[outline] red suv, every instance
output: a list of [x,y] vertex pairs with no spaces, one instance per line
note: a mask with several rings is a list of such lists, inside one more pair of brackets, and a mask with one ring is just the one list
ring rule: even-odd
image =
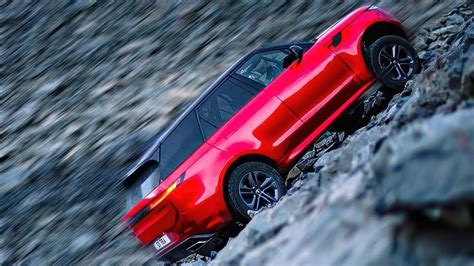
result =
[[418,70],[418,61],[416,52],[405,39],[406,35],[399,22],[389,14],[375,6],[365,6],[354,11],[321,34],[312,42],[275,46],[256,50],[243,57],[232,66],[186,109],[178,119],[156,138],[131,171],[125,176],[124,181],[130,188],[129,204],[131,208],[123,219],[140,241],[151,249],[162,259],[175,261],[193,253],[206,253],[221,241],[220,237],[232,220],[246,223],[250,218],[248,213],[278,201],[286,191],[283,178],[292,166],[312,143],[349,107],[354,104],[378,79],[389,88],[400,88]]

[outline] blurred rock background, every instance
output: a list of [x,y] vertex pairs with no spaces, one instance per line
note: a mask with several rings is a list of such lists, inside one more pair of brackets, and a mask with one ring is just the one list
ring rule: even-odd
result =
[[[106,263],[155,263],[151,254],[139,248],[131,237],[123,233],[120,219],[126,210],[124,190],[118,181],[150,138],[238,58],[252,49],[266,44],[311,39],[351,10],[361,5],[365,1],[219,1],[211,3],[198,1],[147,1],[114,3],[102,1],[0,1],[1,49],[0,102],[0,264],[19,262],[29,264]],[[472,66],[472,57],[463,59],[456,65],[454,60],[463,57],[462,49],[451,53],[451,60],[439,60],[459,34],[469,35],[468,27],[473,12],[466,8],[460,14],[459,1],[381,1],[380,5],[385,7],[403,20],[423,58],[433,66],[426,79],[417,81],[419,90],[440,86],[429,83],[432,77],[436,77],[442,68],[449,65],[453,70],[446,69],[440,79],[448,81],[447,77],[459,76],[459,80],[442,86],[456,88],[460,86],[465,66]],[[354,206],[344,207],[339,210],[327,209],[326,213],[345,213],[371,228],[385,229],[394,222],[392,217],[381,223],[370,213],[365,216]],[[451,112],[464,102],[463,93],[452,95],[442,89],[436,101],[426,102],[421,106],[439,105],[452,99]],[[457,10],[456,16],[443,22],[441,16]],[[232,242],[220,254],[243,254],[229,250]],[[415,116],[396,125],[401,127],[419,117]],[[270,238],[279,230],[271,231],[259,240]],[[385,204],[382,209],[388,211],[398,206]],[[387,136],[392,130],[375,127]],[[264,256],[257,256],[263,262],[273,262]],[[409,93],[400,102],[413,99]],[[301,205],[302,216],[309,213]],[[420,117],[433,116],[434,111]],[[379,173],[390,170],[376,168]],[[465,114],[458,119],[473,117]],[[333,229],[323,229],[327,235]],[[314,248],[328,248],[322,244]]]

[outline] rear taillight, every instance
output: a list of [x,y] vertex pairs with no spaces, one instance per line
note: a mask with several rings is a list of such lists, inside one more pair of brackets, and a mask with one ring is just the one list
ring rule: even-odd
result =
[[159,205],[177,186],[178,184],[175,182],[163,192],[154,200],[150,203],[149,208],[152,209]]
[[153,200],[151,202],[149,205],[144,207],[129,220],[129,224],[131,227],[135,226],[138,222],[148,215],[153,209],[160,205],[161,202],[168,197],[170,193],[176,189],[184,180],[185,174],[182,174],[172,185],[163,191]]
[[152,209],[159,205],[172,191],[176,189],[176,187],[180,185],[184,180],[185,176],[185,173],[183,173],[183,174],[179,176],[177,180],[169,187],[163,192],[155,199],[149,204],[149,207]]

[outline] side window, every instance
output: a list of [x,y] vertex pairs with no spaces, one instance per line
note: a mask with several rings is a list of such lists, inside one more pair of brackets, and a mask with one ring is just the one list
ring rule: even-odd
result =
[[203,131],[206,139],[210,137],[214,132],[228,120],[254,96],[253,94],[246,90],[241,88],[238,84],[231,81],[232,80],[227,80],[208,97],[197,109]]
[[253,56],[239,68],[236,72],[239,75],[243,76],[261,84],[266,86],[272,81],[280,74],[284,71],[283,66],[282,67],[283,60],[287,54],[287,50],[274,50],[256,54]]
[[160,168],[163,178],[165,178],[195,150],[204,142],[200,131],[195,112],[193,111],[187,115],[175,129],[169,135],[163,142],[161,145]]

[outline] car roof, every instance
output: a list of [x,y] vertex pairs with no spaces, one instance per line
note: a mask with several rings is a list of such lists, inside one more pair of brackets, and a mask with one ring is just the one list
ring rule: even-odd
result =
[[157,149],[159,145],[174,129],[175,129],[177,125],[203,101],[216,87],[218,85],[227,77],[245,60],[255,54],[267,51],[275,50],[280,48],[284,48],[293,45],[310,45],[314,44],[314,40],[309,41],[302,41],[290,43],[282,44],[278,44],[257,48],[249,52],[245,55],[240,58],[234,63],[210,85],[195,99],[187,106],[174,122],[166,126],[162,131],[161,135],[153,142],[152,146],[156,146]]

